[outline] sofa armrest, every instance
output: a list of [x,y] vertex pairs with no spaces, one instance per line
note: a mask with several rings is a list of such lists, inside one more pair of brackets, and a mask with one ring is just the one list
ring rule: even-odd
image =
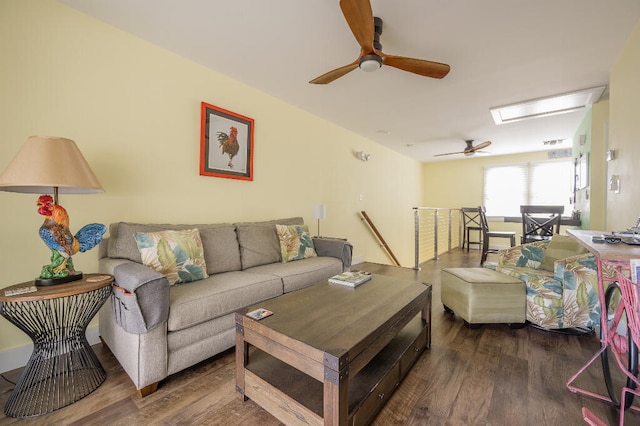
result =
[[[590,253],[584,253],[565,258],[554,261],[554,273],[558,270],[560,274],[564,271],[568,271],[581,270],[586,268],[596,273],[597,269],[596,259],[594,255]],[[556,278],[562,278],[562,275],[557,275]]]
[[596,258],[590,252],[554,261],[554,278],[562,283],[563,287],[567,287],[576,288],[583,284],[587,285],[589,289],[595,289],[597,292],[597,271]]
[[545,251],[549,243],[545,241],[541,241],[524,244],[519,246],[504,249],[499,251],[498,262],[498,266],[519,267],[525,267],[538,270],[544,256]]
[[143,334],[153,329],[167,320],[169,309],[169,283],[167,277],[160,273],[143,265],[133,262],[126,262],[115,267],[113,272],[115,279],[112,296],[113,313],[117,324],[130,333]]
[[98,246],[98,259],[102,259],[108,257],[108,243],[109,237],[103,237],[103,238],[99,245]]
[[352,259],[352,253],[353,247],[347,240],[332,238],[314,237],[313,241],[316,252],[319,256],[325,256],[334,257],[342,261],[343,265],[343,270],[347,270],[351,267]]
[[583,324],[588,327],[593,327],[599,324],[600,318],[600,310],[597,269],[596,257],[590,253],[585,253],[554,261],[554,278],[561,283],[563,298],[565,301],[574,301],[570,304],[566,303],[565,309],[565,322],[569,321],[573,318],[580,319],[573,322]]
[[[597,277],[597,259],[592,253],[585,253],[554,261],[554,274],[557,279],[562,281],[569,280],[572,282],[584,281],[589,279],[594,289],[598,290]],[[604,279],[610,281],[605,281],[605,288],[611,282],[617,280],[617,269],[614,265],[602,264],[602,274]]]

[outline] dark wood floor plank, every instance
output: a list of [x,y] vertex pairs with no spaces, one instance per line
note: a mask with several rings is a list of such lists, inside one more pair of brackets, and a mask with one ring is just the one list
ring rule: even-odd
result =
[[486,419],[488,424],[521,425],[527,425],[528,411],[530,401],[527,384],[528,380],[528,361],[507,355],[501,355],[496,361],[499,367],[496,372],[494,388],[489,412]]
[[459,424],[480,424],[486,419],[489,414],[491,400],[496,384],[492,378],[496,376],[501,366],[497,361],[501,359],[499,347],[497,351],[487,350],[479,345],[478,349],[472,357],[465,370],[460,389],[451,407],[450,420]]
[[[468,329],[459,317],[444,312],[440,299],[440,269],[448,267],[479,267],[479,251],[456,250],[424,265],[419,272],[412,269],[367,263],[356,266],[374,273],[433,284],[432,347],[422,355],[372,424],[379,426],[398,425],[585,425],[580,411],[584,405],[610,424],[617,424],[618,410],[598,400],[568,392],[565,383],[599,348],[598,336],[570,336],[543,331],[530,327],[513,330],[502,324],[485,325],[477,329]],[[158,392],[141,399],[126,374],[108,349],[96,344],[93,348],[107,372],[107,381],[93,393],[73,405],[34,419],[14,419],[0,416],[0,425],[33,425],[52,424],[75,425],[238,425],[255,424],[275,426],[281,423],[252,401],[243,402],[235,395],[235,357],[232,349],[161,381]],[[605,392],[600,363],[598,359],[578,380],[577,385],[601,393]],[[0,390],[0,405],[6,403],[11,385],[3,381]],[[627,424],[640,424],[640,413],[628,414]],[[22,370],[18,369],[4,374],[10,380],[17,381]]]
[[[132,415],[135,416],[138,411],[138,408],[134,402],[129,396],[113,403],[104,406],[100,409],[82,418],[68,423],[69,425],[78,426],[101,425],[127,424],[129,419]],[[59,421],[64,424],[62,419]]]
[[[436,412],[430,408],[423,395],[426,389],[430,388],[429,381],[410,373],[404,380],[401,385],[392,396],[372,424],[376,426],[418,424],[441,424],[447,418],[438,416]],[[425,368],[416,366],[413,368]]]

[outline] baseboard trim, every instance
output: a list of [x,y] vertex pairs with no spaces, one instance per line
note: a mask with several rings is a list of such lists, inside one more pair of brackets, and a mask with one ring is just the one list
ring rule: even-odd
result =
[[364,256],[360,255],[358,256],[354,256],[352,259],[352,265],[355,265],[360,264],[365,262],[365,260]]
[[[31,356],[33,349],[33,343],[29,343],[24,345],[2,351],[0,351],[0,372],[4,373],[18,368],[24,367]],[[98,325],[87,327],[86,336],[90,346],[100,342],[99,335]]]

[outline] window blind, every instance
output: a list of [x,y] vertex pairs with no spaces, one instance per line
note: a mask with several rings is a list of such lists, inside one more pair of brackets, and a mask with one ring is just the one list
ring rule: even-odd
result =
[[570,214],[572,210],[570,203],[571,193],[571,186],[573,173],[572,162],[570,161],[558,161],[538,162],[530,164],[530,204],[537,205],[560,205],[565,206],[565,214]]
[[484,184],[483,203],[489,216],[520,216],[520,205],[565,205],[565,213],[571,212],[570,198],[571,192],[571,179],[573,175],[572,161],[569,159],[538,162],[510,164],[484,167]]

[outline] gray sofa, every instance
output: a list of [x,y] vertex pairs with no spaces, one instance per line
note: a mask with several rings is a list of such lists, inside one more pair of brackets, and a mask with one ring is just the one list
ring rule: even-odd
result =
[[[351,265],[352,247],[345,239],[312,238],[318,256],[282,263],[279,242],[274,225],[303,225],[302,217],[264,222],[184,225],[116,223],[110,225],[108,238],[103,239],[99,252],[99,271],[115,275],[115,284],[111,299],[101,309],[99,317],[99,330],[101,338],[118,360],[143,397],[155,391],[159,382],[168,376],[235,346],[234,311],[289,292],[303,288],[349,269]],[[164,230],[179,230],[198,228],[201,237],[208,278],[192,282],[170,286],[165,276],[143,265],[135,237],[136,232],[152,232]]]

